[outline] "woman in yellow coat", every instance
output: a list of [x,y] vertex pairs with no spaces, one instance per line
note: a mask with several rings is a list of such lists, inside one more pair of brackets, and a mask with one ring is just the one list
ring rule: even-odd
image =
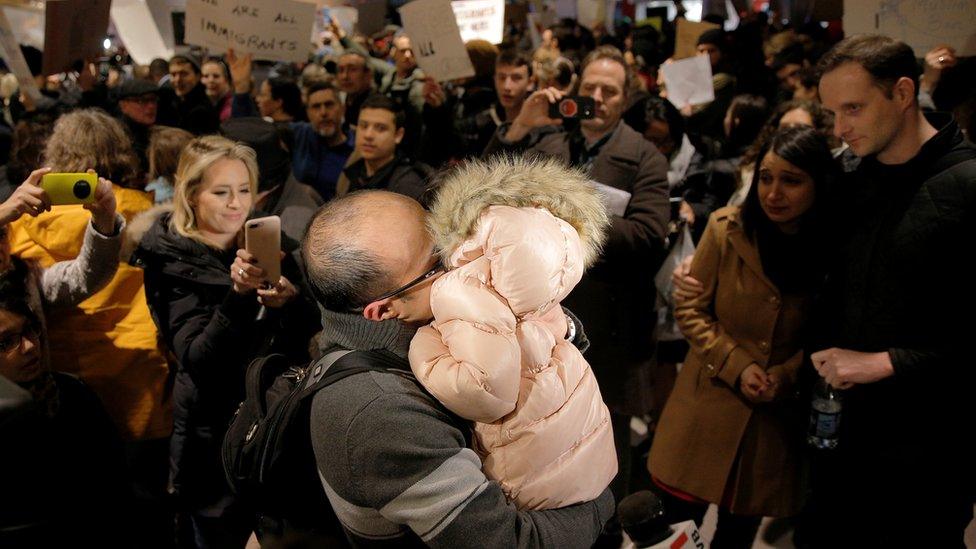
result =
[[649,460],[649,470],[674,520],[695,520],[700,522],[710,502],[719,505],[719,524],[711,547],[751,547],[762,516],[788,516],[796,513],[803,501],[798,457],[804,434],[801,416],[807,407],[793,398],[792,386],[803,357],[801,343],[804,320],[813,294],[823,280],[819,260],[824,232],[816,205],[823,202],[827,186],[836,168],[825,140],[811,128],[795,127],[779,131],[765,144],[757,162],[753,186],[743,207],[725,207],[712,214],[698,248],[689,274],[703,283],[704,291],[694,298],[679,301],[674,314],[691,347],[657,428]]

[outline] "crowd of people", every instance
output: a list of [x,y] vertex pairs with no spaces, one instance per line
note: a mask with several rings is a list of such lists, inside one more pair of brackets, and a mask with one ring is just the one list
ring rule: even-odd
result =
[[[43,94],[32,100],[8,72],[0,81],[0,466],[0,547],[193,547],[621,547],[625,536],[613,505],[641,489],[657,493],[669,523],[702,519],[711,504],[719,508],[712,548],[751,548],[763,516],[787,520],[797,547],[964,547],[963,532],[974,516],[973,453],[964,426],[973,415],[964,315],[976,301],[955,258],[976,231],[976,86],[972,62],[945,45],[924,53],[880,34],[842,37],[816,23],[791,25],[751,12],[733,29],[702,32],[696,48],[711,64],[715,99],[702,105],[673,105],[658,68],[674,61],[675,24],[589,29],[568,18],[551,25],[534,48],[524,28],[509,27],[500,47],[479,39],[465,43],[475,76],[441,83],[418,68],[409,35],[394,25],[371,37],[348,33],[334,20],[307,64],[268,63],[239,52],[186,52],[139,67],[119,54],[105,77],[87,63],[70,73],[43,77],[41,51],[21,47]],[[311,484],[324,504],[293,515],[230,489],[225,436],[246,398],[252,362],[273,355],[308,372],[339,374],[315,393],[303,417]],[[835,450],[807,446],[811,392],[820,379],[841,392],[843,405]],[[267,215],[281,218],[281,277],[272,281],[244,244],[244,224]],[[57,204],[40,184],[48,173],[97,173],[92,200],[83,206]],[[593,117],[552,117],[550,106],[573,96],[593,99]]]

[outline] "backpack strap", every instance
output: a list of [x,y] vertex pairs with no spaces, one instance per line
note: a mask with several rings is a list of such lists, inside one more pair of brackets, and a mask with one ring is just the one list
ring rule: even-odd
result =
[[391,353],[368,351],[337,350],[327,354],[310,366],[303,384],[302,394],[307,395],[315,392],[324,387],[350,376],[367,371],[378,371],[399,374],[408,374],[410,370],[404,359],[397,357]]

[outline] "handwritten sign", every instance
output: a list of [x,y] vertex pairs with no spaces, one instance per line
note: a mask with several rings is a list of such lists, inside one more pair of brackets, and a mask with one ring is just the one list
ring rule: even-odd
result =
[[40,93],[21,51],[9,21],[4,11],[0,8],[0,54],[3,58],[12,72],[17,78],[20,90],[36,102],[40,97]]
[[418,64],[425,73],[441,81],[446,81],[474,76],[474,70],[466,51],[451,4],[450,0],[414,0],[399,9],[403,25],[407,35],[411,38],[412,48]]
[[505,9],[504,0],[456,0],[451,3],[460,32],[462,40],[466,42],[473,39],[483,39],[495,44],[500,44],[504,38],[504,25]]
[[847,35],[866,33],[886,35],[905,42],[912,47],[917,57],[921,57],[938,45],[946,44],[955,48],[957,56],[976,56],[976,0],[861,0],[855,1],[845,0],[843,25]]
[[311,46],[309,41],[315,20],[316,5],[288,0],[187,0],[186,21],[186,43],[207,47],[219,53],[233,47],[237,52],[253,54],[256,59],[291,62],[306,62]]
[[703,33],[709,30],[720,28],[720,26],[712,23],[690,21],[680,18],[676,20],[676,38],[674,54],[672,58],[676,60],[691,57],[697,55],[697,40]]
[[156,57],[168,59],[174,54],[172,44],[168,47],[150,9],[150,5],[143,0],[113,0],[111,8],[111,17],[121,39],[129,53],[137,63],[147,65]]

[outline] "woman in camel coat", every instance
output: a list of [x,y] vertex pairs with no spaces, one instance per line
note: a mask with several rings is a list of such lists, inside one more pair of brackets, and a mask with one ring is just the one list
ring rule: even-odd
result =
[[777,133],[764,148],[757,165],[754,187],[743,206],[722,208],[712,215],[695,255],[690,274],[703,283],[704,292],[694,298],[678,302],[675,315],[691,347],[658,426],[649,461],[651,475],[677,518],[701,520],[708,503],[718,504],[721,517],[712,547],[750,547],[762,516],[788,516],[797,513],[802,502],[799,454],[804,434],[802,419],[808,407],[795,399],[792,387],[803,358],[802,329],[811,298],[822,281],[818,258],[823,230],[817,220],[816,203],[821,201],[833,164],[826,142],[809,128],[790,128]]

